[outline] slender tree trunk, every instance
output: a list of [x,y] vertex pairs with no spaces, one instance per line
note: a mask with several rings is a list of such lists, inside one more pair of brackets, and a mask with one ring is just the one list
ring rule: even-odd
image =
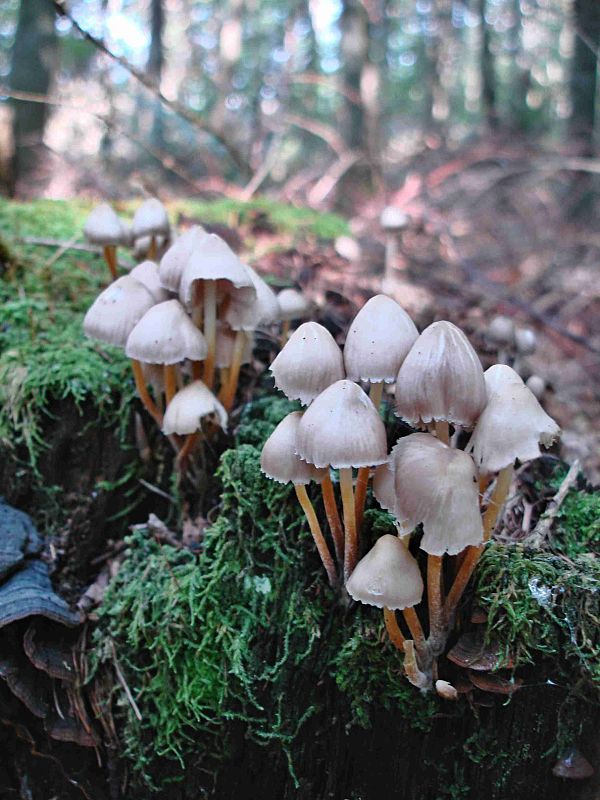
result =
[[[21,0],[18,21],[12,55],[10,85],[11,89],[47,95],[55,67],[57,52],[57,42],[54,25],[55,15],[53,5],[47,0]],[[49,107],[43,104],[13,101],[13,130],[14,151],[12,167],[12,181],[14,187],[21,180],[34,173],[42,158],[42,143]]]
[[[346,86],[362,99],[361,88],[361,79],[368,61],[368,19],[363,5],[357,0],[344,0],[341,18],[341,30],[342,34],[341,49],[343,64],[344,81]],[[346,100],[347,136],[348,145],[354,149],[366,151],[368,146],[368,137],[366,119],[367,113],[363,103],[358,103]]]
[[570,122],[570,135],[576,139],[580,155],[592,155],[594,151],[594,144],[593,140],[597,83],[598,52],[600,45],[600,2],[596,0],[574,0],[575,47],[572,65],[570,90],[571,88],[572,110]]
[[[165,17],[164,0],[151,0],[150,15],[151,42],[147,66],[147,72],[158,87],[160,84],[164,62],[163,34],[165,23]],[[163,133],[164,121],[162,105],[159,101],[155,101],[152,130],[152,139],[154,144],[159,147],[162,145],[164,137]]]
[[487,0],[478,0],[481,29],[480,65],[481,71],[481,95],[483,110],[488,127],[492,130],[496,128],[498,123],[498,117],[496,103],[496,85],[493,55],[491,49],[491,30],[485,19]]

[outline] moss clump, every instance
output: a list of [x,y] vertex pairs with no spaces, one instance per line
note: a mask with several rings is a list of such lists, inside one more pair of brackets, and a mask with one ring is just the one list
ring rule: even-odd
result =
[[475,599],[488,613],[488,635],[500,643],[507,659],[510,653],[515,666],[534,663],[541,658],[551,658],[564,670],[580,671],[599,690],[600,685],[600,564],[593,554],[584,554],[571,558],[547,552],[526,550],[519,546],[508,547],[492,543],[486,549],[476,573]]
[[250,444],[257,447],[261,447],[277,426],[286,416],[294,411],[300,410],[300,404],[283,398],[266,395],[245,405],[242,411],[239,424],[236,433],[236,443],[241,444]]
[[588,552],[597,552],[600,548],[600,492],[576,491],[572,490],[566,497],[559,511],[557,530],[553,538],[554,542],[563,553],[571,559]]

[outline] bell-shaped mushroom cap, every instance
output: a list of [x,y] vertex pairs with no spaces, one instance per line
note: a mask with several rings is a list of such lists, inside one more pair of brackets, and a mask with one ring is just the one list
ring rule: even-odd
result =
[[174,434],[185,435],[193,433],[201,428],[202,419],[206,417],[216,417],[221,427],[226,428],[228,417],[224,408],[215,396],[201,380],[195,380],[177,393],[167,407],[163,422],[163,431],[165,435]]
[[231,293],[231,299],[224,320],[233,330],[254,331],[260,324],[269,324],[279,319],[279,307],[275,293],[251,266],[245,265],[255,291],[250,294],[247,289],[234,289]]
[[303,319],[310,315],[312,311],[312,303],[300,292],[294,289],[289,288],[281,291],[277,294],[277,299],[279,307],[279,319],[283,321],[298,319]]
[[395,381],[399,370],[405,358],[419,334],[415,325],[403,308],[394,300],[384,295],[377,295],[369,300],[358,313],[350,325],[344,348],[344,360],[347,377],[356,381],[362,380],[373,382],[384,381],[390,383]]
[[373,481],[373,493],[380,506],[385,510],[395,515],[396,506],[395,479],[393,471],[389,463],[385,463],[377,467],[374,474]]
[[386,534],[377,540],[376,544],[358,563],[346,585],[347,591],[354,600],[380,608],[401,609],[415,606],[421,601],[424,589],[422,577],[416,560],[396,536]]
[[168,218],[166,210],[162,203],[156,198],[150,198],[142,203],[135,213],[132,225],[132,229],[134,240],[145,236],[168,236],[170,231]]
[[187,358],[197,361],[203,360],[207,354],[207,345],[203,335],[192,322],[178,300],[172,299],[152,307],[137,324],[128,337],[126,345],[126,353],[130,358],[156,364],[175,364]]
[[331,466],[335,468],[374,466],[385,463],[388,459],[385,427],[372,401],[358,385],[348,380],[340,380],[325,389],[314,401],[305,413],[300,423],[298,433],[298,456],[318,467]]
[[482,368],[479,358],[463,332],[449,321],[438,321],[427,327],[414,343],[399,371],[396,386],[396,413],[412,425],[444,420],[467,429],[471,429],[485,406],[486,394]]
[[313,465],[301,460],[296,453],[298,428],[302,417],[302,412],[292,412],[282,420],[267,440],[262,450],[260,464],[261,470],[267,477],[280,483],[292,483],[296,485],[307,484],[314,480],[319,483],[323,480],[326,474],[326,469],[318,469]]
[[526,385],[539,401],[541,399],[546,389],[546,381],[540,376],[536,374],[532,374],[526,381]]
[[202,227],[197,225],[190,228],[177,238],[161,259],[159,267],[159,274],[162,285],[171,291],[175,292],[179,292],[181,277],[184,267],[200,239],[206,235],[206,231]]
[[[224,323],[217,321],[216,349],[216,359],[215,363],[218,368],[226,368],[231,366],[233,357],[234,346],[236,338],[236,332]],[[252,361],[253,347],[253,336],[247,335],[243,350],[241,364],[247,364]]]
[[110,205],[106,203],[102,203],[93,209],[86,221],[84,227],[84,236],[90,243],[106,246],[116,246],[121,244],[123,240],[124,228],[119,218]]
[[154,297],[146,287],[134,278],[128,275],[116,280],[102,292],[96,299],[85,315],[83,326],[86,335],[110,344],[124,347],[128,337],[135,326],[144,315],[155,303]]
[[339,347],[327,329],[315,322],[308,322],[300,325],[271,364],[270,369],[275,381],[275,385],[290,399],[298,399],[304,405],[308,404],[329,386],[344,377],[343,355]]
[[380,223],[381,227],[387,230],[400,230],[406,227],[411,219],[407,215],[397,207],[393,206],[386,206],[381,213],[380,218]]
[[481,473],[496,472],[512,464],[517,459],[524,462],[540,457],[540,444],[549,447],[560,434],[560,427],[542,408],[534,395],[514,370],[507,365],[498,364],[489,368],[485,374],[488,402],[476,425],[467,449],[471,452]]
[[139,264],[130,271],[129,275],[137,280],[141,283],[150,291],[154,298],[156,303],[162,303],[170,298],[169,292],[162,286],[158,271],[157,263],[147,260]]
[[509,317],[502,315],[497,315],[492,319],[486,332],[487,337],[493,342],[497,344],[506,346],[514,344],[515,328],[514,321]]
[[423,523],[424,534],[420,547],[432,555],[457,554],[470,545],[479,545],[483,539],[482,523],[479,510],[478,483],[475,466],[471,457],[462,451],[451,448],[429,434],[417,433],[400,439],[391,452],[390,463],[395,479],[396,501],[395,515],[405,532],[409,533],[418,523]]
[[535,332],[529,328],[519,328],[515,330],[515,345],[520,355],[530,355],[535,352],[537,344],[537,338]]
[[186,305],[190,305],[192,301],[192,291],[194,282],[199,280],[208,281],[228,281],[236,288],[248,288],[255,292],[251,278],[244,265],[224,240],[217,235],[211,233],[205,235],[197,240],[185,264],[181,277],[179,292],[181,301]]

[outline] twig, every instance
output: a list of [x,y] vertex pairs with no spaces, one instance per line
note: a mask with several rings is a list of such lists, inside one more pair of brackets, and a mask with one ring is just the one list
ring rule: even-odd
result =
[[362,158],[362,153],[355,151],[347,151],[335,162],[315,184],[310,190],[308,194],[308,201],[310,206],[316,206],[323,202],[346,172]]
[[59,248],[62,251],[61,254],[67,250],[73,250],[83,252],[98,254],[102,254],[102,248],[98,246],[79,243],[73,240],[69,241],[48,238],[36,237],[21,237],[14,240],[19,243],[27,245]]
[[566,497],[571,489],[576,483],[581,467],[580,461],[576,459],[571,466],[567,474],[561,484],[557,492],[548,504],[546,510],[537,523],[531,534],[522,540],[522,544],[533,549],[539,549],[547,538],[554,522]]
[[220,143],[236,166],[246,175],[249,171],[247,160],[235,145],[226,138],[224,134],[178,101],[167,98],[156,84],[154,80],[138,69],[125,58],[114,53],[102,39],[91,34],[77,22],[67,7],[65,0],[51,0],[58,15],[66,17],[85,40],[89,42],[97,49],[124,69],[136,80],[156,97],[169,109],[201,131],[207,134]]
[[136,717],[140,721],[142,721],[142,715],[136,702],[118,664],[114,642],[111,639],[111,645],[113,656],[113,663],[117,677],[123,688]]

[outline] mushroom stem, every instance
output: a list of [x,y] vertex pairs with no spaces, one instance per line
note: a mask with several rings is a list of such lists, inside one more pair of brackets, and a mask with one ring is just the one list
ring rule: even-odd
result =
[[[358,470],[355,497],[355,509],[357,531],[361,530],[365,504],[370,475],[370,467],[362,467]],[[383,393],[383,382],[377,382],[370,385],[370,398],[377,409],[379,409]]]
[[284,320],[282,324],[281,334],[280,339],[280,348],[284,347],[288,339],[290,330],[290,320]]
[[209,389],[212,389],[214,381],[215,360],[216,348],[216,294],[217,292],[216,281],[210,280],[205,282],[204,293],[204,333],[207,344],[208,352],[204,364],[204,382]]
[[164,367],[165,393],[167,406],[171,402],[177,391],[177,376],[176,369],[174,364],[165,364]]
[[187,435],[183,445],[177,456],[176,463],[177,468],[182,474],[186,469],[188,459],[195,446],[200,438],[200,431],[195,432]]
[[443,557],[434,555],[428,554],[427,561],[427,585],[428,599],[429,621],[429,634],[430,638],[438,638],[444,627],[442,581]]
[[105,261],[109,268],[113,280],[117,280],[118,276],[117,264],[116,245],[107,245],[103,247],[103,254]]
[[241,330],[236,332],[236,335],[233,348],[232,359],[228,377],[224,387],[222,403],[227,412],[229,412],[233,404],[238,385],[240,372],[247,335],[245,331]]
[[161,428],[163,420],[162,415],[156,406],[148,391],[140,362],[132,358],[131,362],[137,391],[140,398],[144,406],[148,412],[154,419]]
[[193,380],[201,380],[202,376],[202,361],[191,361],[191,372]]
[[397,649],[404,653],[403,645],[405,640],[397,621],[395,612],[385,606],[383,610],[385,624],[387,632],[391,641]]
[[418,666],[415,650],[415,641],[408,639],[403,643],[403,648],[405,653],[404,668],[407,678],[411,684],[418,688],[427,690],[431,688],[431,683],[426,674],[421,671]]
[[435,423],[435,430],[437,438],[445,444],[448,445],[450,440],[449,433],[449,423],[444,420],[440,421],[436,420]]
[[295,485],[296,494],[300,504],[305,514],[316,546],[322,562],[327,573],[330,584],[334,589],[338,582],[336,570],[334,562],[321,529],[315,512],[304,485]]
[[489,540],[497,522],[511,485],[513,473],[513,464],[501,470],[498,476],[495,488],[483,518],[484,543],[478,547],[469,547],[459,569],[453,584],[446,599],[444,613],[446,623],[450,624],[455,614],[457,606],[478,562],[485,544]]
[[157,244],[156,237],[152,234],[149,247],[147,253],[147,259],[151,261],[156,261],[157,253]]
[[426,642],[422,627],[417,615],[413,607],[408,607],[402,611],[413,640],[418,651],[424,651],[426,644]]
[[339,469],[345,533],[344,562],[344,580],[347,581],[352,573],[358,561],[358,533],[356,525],[355,506],[352,478],[352,468],[348,467]]
[[321,487],[325,511],[329,526],[332,535],[337,561],[341,566],[344,561],[344,533],[336,502],[334,488],[328,471],[321,484]]

